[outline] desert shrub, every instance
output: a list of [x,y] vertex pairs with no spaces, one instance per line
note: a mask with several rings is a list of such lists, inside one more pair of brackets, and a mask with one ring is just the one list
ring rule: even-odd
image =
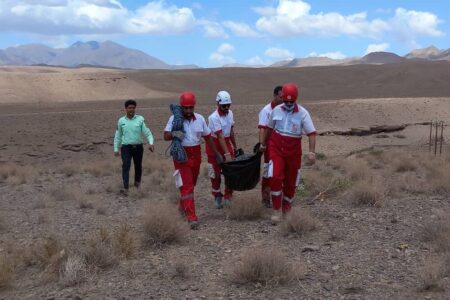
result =
[[384,205],[387,198],[388,190],[384,182],[380,179],[373,179],[367,182],[363,181],[359,181],[353,185],[351,187],[346,194],[345,197],[350,203],[356,206],[373,206],[380,207]]
[[132,233],[132,228],[128,225],[123,223],[115,233],[114,236],[114,241],[117,253],[122,256],[126,258],[129,258],[133,256],[135,252],[136,247],[135,242],[135,240]]
[[439,252],[450,252],[450,208],[440,211],[436,213],[436,218],[426,223],[423,228],[423,240],[432,244],[435,249]]
[[294,207],[286,216],[281,225],[281,230],[284,235],[294,234],[298,236],[302,236],[308,233],[317,229],[319,225],[319,221],[308,213],[308,212],[298,207]]
[[61,267],[59,274],[59,280],[60,284],[64,287],[69,287],[77,285],[85,281],[87,277],[88,272],[85,260],[83,257],[76,255],[69,256]]
[[22,166],[15,164],[5,164],[0,166],[0,182],[5,182],[11,185],[19,185],[28,183],[35,176],[36,170],[31,166]]
[[175,206],[162,202],[154,203],[145,208],[143,218],[144,242],[148,245],[159,245],[180,242],[186,237],[188,228],[185,222],[181,218]]
[[9,287],[12,282],[14,278],[14,268],[9,258],[2,254],[0,256],[0,291]]
[[253,197],[248,198],[234,198],[230,207],[227,211],[227,215],[230,219],[242,221],[243,220],[255,220],[261,218],[263,211],[262,205],[260,199]]
[[304,274],[305,270],[304,266],[291,264],[284,254],[278,248],[257,247],[254,247],[243,250],[240,260],[233,265],[230,271],[230,278],[232,282],[243,284],[251,284],[258,283],[264,285],[282,285],[295,280],[301,279]]
[[112,267],[118,263],[118,256],[114,247],[113,242],[111,235],[108,230],[104,228],[100,228],[100,230],[95,234],[91,238],[88,242],[86,249],[84,251],[84,257],[88,266],[100,269],[106,269]]

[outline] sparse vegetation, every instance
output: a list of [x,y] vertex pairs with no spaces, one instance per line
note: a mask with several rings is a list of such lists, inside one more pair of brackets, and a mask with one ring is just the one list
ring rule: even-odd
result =
[[185,238],[188,232],[188,228],[185,222],[181,218],[178,213],[176,207],[170,204],[162,202],[154,203],[146,208],[143,216],[144,238],[144,242],[148,245],[159,245],[180,242]]
[[257,247],[253,247],[244,250],[239,260],[232,268],[230,272],[232,282],[243,284],[249,284],[258,283],[264,285],[282,285],[292,281],[301,279],[305,274],[305,266],[298,264],[292,264],[284,254],[278,248]]
[[91,239],[88,242],[87,248],[85,249],[84,256],[86,260],[87,265],[100,269],[106,269],[112,267],[118,263],[118,256],[114,246],[113,241],[111,235],[107,229],[101,228],[98,233],[93,235]]
[[189,268],[185,260],[183,260],[180,258],[176,258],[171,261],[173,261],[172,268],[172,277],[174,277],[184,279],[188,277],[189,275]]
[[22,166],[15,164],[6,164],[1,166],[0,171],[0,182],[5,182],[11,185],[20,185],[28,183],[34,176],[36,172],[34,168],[30,166]]
[[77,194],[79,193],[75,188],[66,186],[56,188],[52,189],[50,193],[54,200],[59,201],[71,201],[75,202],[77,199]]
[[381,179],[373,179],[367,182],[363,181],[359,181],[353,185],[348,191],[344,197],[353,205],[373,206],[380,207],[384,205],[388,192],[386,186]]
[[450,252],[450,207],[446,210],[435,212],[435,218],[427,223],[425,225],[423,229],[423,237],[424,241],[431,243],[437,252]]
[[11,263],[11,262],[5,255],[1,254],[0,257],[0,291],[9,287],[12,282],[14,278],[14,269]]
[[239,221],[246,220],[255,220],[261,218],[263,211],[262,205],[260,199],[255,197],[249,198],[242,198],[241,197],[233,199],[232,203],[229,209],[227,209],[227,215],[230,219]]
[[450,274],[450,267],[449,265],[450,261],[450,257],[444,256],[438,257],[433,257],[425,259],[423,266],[420,273],[420,278],[422,282],[422,289],[425,291],[442,291],[443,289],[441,286],[441,280],[448,274]]
[[315,218],[311,216],[308,212],[298,207],[293,207],[289,213],[286,216],[284,220],[281,225],[281,229],[284,235],[294,234],[298,236],[302,236],[308,233],[317,229],[319,225],[319,221]]
[[115,238],[114,242],[118,253],[122,256],[126,258],[130,258],[134,255],[136,246],[135,245],[135,240],[132,234],[132,228],[128,225],[123,223],[115,234]]
[[87,277],[88,272],[85,260],[83,257],[77,255],[69,256],[62,266],[59,275],[59,280],[60,284],[64,287],[69,287],[77,285],[85,281]]

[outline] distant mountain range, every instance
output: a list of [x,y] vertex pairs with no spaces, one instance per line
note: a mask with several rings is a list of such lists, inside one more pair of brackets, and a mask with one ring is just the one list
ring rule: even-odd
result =
[[73,67],[87,66],[104,67],[127,69],[186,69],[199,68],[194,65],[170,65],[141,51],[125,47],[114,42],[109,41],[101,42],[92,41],[88,42],[77,42],[67,48],[54,49],[44,45],[38,44],[31,44],[14,47],[10,47],[4,50],[0,50],[0,65],[43,65]]
[[[112,41],[99,42],[93,41],[88,42],[77,42],[67,48],[60,48],[56,49],[40,44],[29,44],[0,50],[0,65],[47,65],[52,66],[75,67],[89,66],[128,69],[193,69],[199,67],[195,65],[170,65],[157,58],[151,56],[141,51],[125,47]],[[229,68],[238,67],[250,67],[254,68],[271,67],[289,67],[289,68],[300,67],[342,65],[369,64],[389,64],[406,62],[412,60],[416,61],[421,60],[432,61],[443,60],[450,61],[450,49],[442,50],[430,45],[428,48],[418,49],[412,51],[403,57],[393,53],[387,52],[376,52],[370,53],[362,57],[357,57],[342,59],[334,59],[327,57],[315,57],[297,58],[277,62],[271,65],[256,65],[234,64],[224,65],[223,67]]]
[[278,62],[269,66],[272,67],[296,67],[319,66],[342,65],[371,64],[384,64],[401,63],[413,60],[437,61],[440,60],[450,61],[450,49],[442,50],[432,46],[426,48],[414,50],[403,57],[391,52],[372,52],[360,58],[356,57],[343,59],[334,59],[326,57],[317,57],[295,58],[291,60]]

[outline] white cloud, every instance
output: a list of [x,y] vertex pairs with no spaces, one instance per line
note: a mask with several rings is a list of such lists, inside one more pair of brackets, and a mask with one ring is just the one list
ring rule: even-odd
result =
[[235,63],[236,61],[230,54],[235,50],[234,46],[228,43],[223,43],[218,47],[216,51],[212,53],[209,57],[209,61],[216,65],[222,66],[222,65]]
[[120,0],[65,0],[21,1],[3,0],[0,4],[0,30],[16,31],[48,35],[71,34],[180,34],[191,30],[196,24],[196,19],[191,9],[186,7],[178,7],[174,5],[169,5],[164,1],[150,1],[145,5],[135,10],[129,10],[121,4]]
[[368,54],[374,52],[382,52],[387,50],[390,46],[388,43],[383,43],[379,44],[372,44],[368,45],[367,50],[366,48],[365,54]]
[[395,15],[391,21],[393,32],[397,38],[404,42],[408,42],[411,44],[416,44],[417,37],[422,36],[435,37],[439,37],[444,35],[444,33],[438,29],[438,25],[442,22],[437,16],[429,12],[417,11],[412,10],[408,10],[401,8],[395,10]]
[[373,19],[369,19],[366,12],[362,12],[346,15],[336,12],[326,12],[312,13],[310,4],[302,0],[279,0],[276,6],[261,7],[252,9],[261,16],[256,23],[256,28],[261,31],[277,37],[304,36],[353,36],[366,37],[376,39],[380,39],[388,34],[392,34],[395,38],[405,42],[414,42],[417,37],[422,36],[440,37],[444,34],[437,28],[442,21],[435,15],[429,12],[414,11],[401,8],[396,9],[393,17],[383,19],[377,18]]
[[315,52],[311,52],[309,55],[309,57],[325,57],[333,59],[345,59],[347,56],[344,54],[338,51],[336,52],[328,52],[320,54],[318,54]]
[[218,47],[217,52],[221,54],[228,54],[232,53],[235,49],[234,46],[228,43],[223,43]]
[[268,65],[272,63],[271,61],[267,61],[263,60],[260,56],[255,56],[246,60],[245,63],[249,65],[257,66],[264,65]]
[[265,55],[272,58],[281,59],[290,59],[294,58],[295,54],[290,51],[286,49],[278,48],[269,48],[265,51]]
[[202,26],[205,31],[205,35],[208,37],[213,38],[228,38],[228,35],[226,34],[224,29],[220,23],[214,22],[206,20],[201,20],[197,22],[197,23]]
[[227,21],[222,24],[227,28],[232,31],[234,35],[241,37],[258,37],[259,35],[256,31],[252,29],[249,25],[244,23],[231,21]]

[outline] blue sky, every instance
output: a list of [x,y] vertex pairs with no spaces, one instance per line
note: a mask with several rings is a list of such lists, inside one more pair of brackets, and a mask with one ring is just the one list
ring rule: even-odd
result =
[[450,4],[446,0],[424,1],[412,0],[399,1],[381,0],[377,1],[273,0],[209,1],[167,0],[163,1],[133,0],[0,0],[0,48],[29,43],[41,43],[56,47],[66,47],[76,41],[110,40],[141,50],[170,64],[195,64],[205,67],[214,67],[229,63],[266,64],[295,57],[322,56],[337,58],[360,56],[372,51],[389,51],[404,55],[413,49],[433,45],[439,48],[450,48]]

